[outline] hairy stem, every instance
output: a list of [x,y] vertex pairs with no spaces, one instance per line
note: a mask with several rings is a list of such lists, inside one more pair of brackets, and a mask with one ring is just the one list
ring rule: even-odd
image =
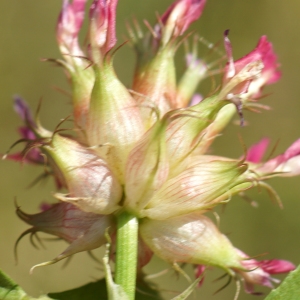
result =
[[118,216],[117,233],[116,255],[115,278],[115,282],[121,286],[124,290],[128,296],[128,299],[134,300],[135,296],[136,277],[137,265],[138,236],[138,221],[136,217],[126,212],[124,212]]

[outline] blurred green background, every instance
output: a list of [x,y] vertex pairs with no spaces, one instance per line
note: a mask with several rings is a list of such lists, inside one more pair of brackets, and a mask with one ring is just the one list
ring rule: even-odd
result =
[[[276,154],[281,152],[300,136],[300,86],[299,82],[300,72],[300,29],[299,24],[300,2],[292,0],[281,1],[261,0],[209,0],[202,18],[192,27],[202,36],[211,42],[219,42],[222,50],[222,34],[225,29],[229,29],[235,58],[239,58],[253,49],[261,35],[266,34],[272,42],[281,64],[282,78],[277,84],[266,88],[265,93],[270,95],[261,101],[272,106],[272,110],[261,114],[245,113],[246,119],[250,126],[241,128],[232,124],[213,146],[214,153],[235,157],[239,157],[243,151],[238,137],[239,133],[247,146],[266,136],[270,137],[274,143],[280,141]],[[20,122],[12,108],[12,95],[17,94],[22,95],[35,110],[39,99],[43,99],[41,119],[44,126],[52,130],[62,117],[69,115],[71,108],[68,98],[55,90],[55,86],[68,88],[62,70],[49,64],[40,62],[41,57],[59,58],[54,29],[61,5],[61,0],[11,0],[0,2],[0,42],[1,113],[0,124],[1,139],[0,152],[4,153],[18,138],[16,130]],[[28,190],[27,186],[43,171],[31,166],[24,166],[8,161],[2,161],[0,168],[1,175],[0,188],[1,193],[0,208],[0,267],[32,295],[69,289],[99,278],[99,267],[84,253],[76,255],[65,269],[62,262],[52,266],[36,269],[32,275],[28,275],[31,265],[52,259],[66,248],[65,242],[44,241],[47,249],[38,250],[32,247],[27,237],[23,239],[18,247],[19,261],[16,266],[13,255],[13,246],[18,236],[28,227],[16,218],[14,211],[14,196],[25,212],[37,213],[39,203],[43,201],[54,201],[50,193],[55,190],[51,180]],[[284,204],[283,211],[271,202],[266,192],[256,189],[247,194],[260,205],[255,209],[239,197],[235,197],[224,210],[219,210],[222,231],[227,234],[235,246],[253,256],[268,252],[264,258],[281,258],[291,260],[296,264],[300,264],[300,217],[300,178],[275,179],[270,182],[276,189]],[[118,35],[120,44],[125,33],[124,22],[135,16],[141,21],[147,18],[153,25],[156,11],[162,13],[172,0],[120,0],[118,7]],[[236,288],[234,282],[223,291],[213,296],[214,292],[227,281],[212,282],[223,273],[219,271],[209,271],[203,287],[197,291],[198,299],[233,299]],[[134,58],[129,47],[125,46],[118,52],[115,63],[119,75],[129,87]],[[163,289],[168,291],[163,294],[168,300],[188,284],[170,271],[169,274],[157,279]],[[168,266],[157,259],[146,269],[150,274]],[[242,291],[239,299],[255,299]],[[178,57],[179,64],[183,63],[183,57]],[[268,292],[268,289],[258,288],[256,290]],[[100,256],[100,251],[96,249],[95,254]],[[207,86],[212,83],[208,79]],[[202,47],[203,53],[208,52]]]

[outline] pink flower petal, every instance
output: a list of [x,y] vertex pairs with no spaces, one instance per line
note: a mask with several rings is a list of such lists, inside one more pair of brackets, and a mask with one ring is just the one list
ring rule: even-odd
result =
[[270,140],[267,138],[263,138],[257,143],[253,145],[249,148],[247,152],[246,161],[252,162],[255,163],[260,163],[262,159],[269,144]]

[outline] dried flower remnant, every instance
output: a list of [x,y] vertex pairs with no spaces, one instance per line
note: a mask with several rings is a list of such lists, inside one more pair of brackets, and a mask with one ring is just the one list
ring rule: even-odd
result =
[[64,240],[70,244],[63,252],[54,259],[48,262],[37,265],[38,266],[52,264],[67,257],[79,252],[92,250],[105,244],[106,240],[104,235],[107,228],[113,226],[112,220],[110,216],[91,213],[87,213],[79,209],[75,206],[71,204],[62,202],[54,204],[46,209],[45,211],[32,215],[26,214],[17,206],[16,212],[20,219],[33,227],[27,230],[21,235],[16,244],[16,247],[22,237],[27,234],[35,234],[38,232],[42,232],[56,236]]

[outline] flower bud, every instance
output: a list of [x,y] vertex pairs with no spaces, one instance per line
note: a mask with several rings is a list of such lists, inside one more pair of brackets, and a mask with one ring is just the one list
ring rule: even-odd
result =
[[[148,106],[149,100],[157,107],[161,116],[170,110],[179,107],[177,98],[176,77],[174,62],[174,57],[176,49],[175,39],[186,31],[190,24],[199,18],[204,8],[206,0],[178,0],[172,4],[162,16],[159,24],[156,25],[154,30],[153,45],[148,47],[150,49],[144,49],[135,42],[139,61],[135,74],[133,85],[133,89],[135,93],[134,97],[141,106]],[[148,108],[145,113],[146,118],[150,120],[150,125],[153,124],[153,117],[151,117],[151,112]],[[148,37],[146,37],[146,43],[148,43]],[[144,52],[148,53],[146,56]]]
[[163,25],[162,32],[162,43],[165,44],[169,42],[172,37],[176,37],[180,36],[187,30],[191,23],[197,20],[201,15],[204,9],[205,3],[206,5],[206,0],[177,0],[168,8],[161,18],[161,21]]
[[93,70],[89,66],[90,62],[88,62],[83,51],[79,47],[78,35],[83,23],[85,6],[86,0],[74,0],[70,4],[68,0],[64,0],[63,7],[58,20],[57,27],[57,39],[60,50],[66,62],[57,61],[64,66],[67,71],[68,75],[71,79],[73,91],[72,96],[73,107],[75,124],[81,129],[84,129],[86,120],[86,116],[89,106],[90,96],[93,84],[94,77]]
[[[90,11],[90,20],[89,37],[91,44],[91,48],[97,47],[102,53],[103,56],[111,49],[115,46],[117,40],[116,35],[115,29],[116,17],[116,9],[118,0],[94,0],[91,6]],[[94,49],[93,53],[97,49]]]
[[[78,35],[83,23],[84,17],[84,12],[86,0],[75,0],[71,3],[69,3],[69,0],[63,0],[63,7],[59,16],[56,31],[57,38],[58,44],[60,49],[63,54],[69,54],[70,56],[65,58],[70,61],[71,61],[75,58],[71,56],[80,56],[84,54],[79,47],[78,40]],[[79,63],[81,60],[78,60]]]
[[56,167],[60,170],[68,189],[68,195],[57,194],[54,196],[63,201],[69,202],[77,206],[84,211],[102,214],[110,214],[119,208],[118,204],[122,196],[122,189],[119,183],[105,161],[99,157],[93,150],[88,149],[72,139],[55,134],[50,143],[43,146],[44,150]]
[[112,62],[104,62],[101,68],[95,67],[96,77],[95,84],[93,89],[86,131],[88,142],[103,159],[105,159],[119,180],[124,184],[124,171],[126,162],[130,151],[134,145],[140,138],[144,132],[144,127],[137,104],[123,84],[118,79],[113,69]]
[[157,220],[145,219],[141,222],[140,229],[141,235],[146,243],[157,256],[171,263],[186,263],[201,264],[219,267],[231,273],[230,268],[235,267],[240,269],[240,257],[226,236],[220,233],[216,226],[212,222],[209,218],[198,212],[185,215],[164,220]]
[[[167,143],[168,157],[173,157],[170,161],[172,171],[172,174],[175,174],[177,166],[181,164],[184,160],[188,161],[193,159],[193,154],[198,154],[198,147],[202,142],[206,134],[206,130],[214,121],[218,113],[222,108],[223,106],[229,104],[224,101],[219,101],[215,95],[202,100],[199,104],[190,107],[181,109],[173,112],[170,116],[170,122],[167,129],[166,135]],[[186,167],[184,163],[182,167]]]
[[277,281],[269,276],[273,274],[285,273],[295,269],[295,267],[291,262],[280,260],[267,260],[259,261],[252,259],[241,251],[235,248],[226,236],[220,233],[218,229],[210,219],[198,212],[190,214],[163,220],[157,220],[145,219],[141,222],[140,233],[146,243],[149,247],[156,255],[170,263],[190,263],[200,265],[197,274],[201,275],[203,271],[204,266],[213,266],[221,268],[235,278],[238,273],[244,282],[246,292],[253,294],[254,284],[262,285],[272,288],[272,281]]
[[149,218],[161,220],[197,211],[203,212],[210,209],[220,203],[224,203],[229,201],[231,196],[252,186],[252,184],[247,177],[247,166],[236,161],[222,160],[218,157],[200,156],[196,156],[194,161],[189,164],[180,174],[167,180],[156,192],[145,207],[140,214]]
[[139,68],[136,72],[134,79],[132,88],[135,92],[133,95],[137,102],[143,110],[143,114],[146,121],[146,126],[150,127],[153,123],[154,118],[152,117],[153,112],[149,106],[149,101],[159,112],[159,117],[171,110],[177,107],[176,100],[176,76],[174,62],[175,49],[169,46],[158,51],[154,57],[147,63]]

